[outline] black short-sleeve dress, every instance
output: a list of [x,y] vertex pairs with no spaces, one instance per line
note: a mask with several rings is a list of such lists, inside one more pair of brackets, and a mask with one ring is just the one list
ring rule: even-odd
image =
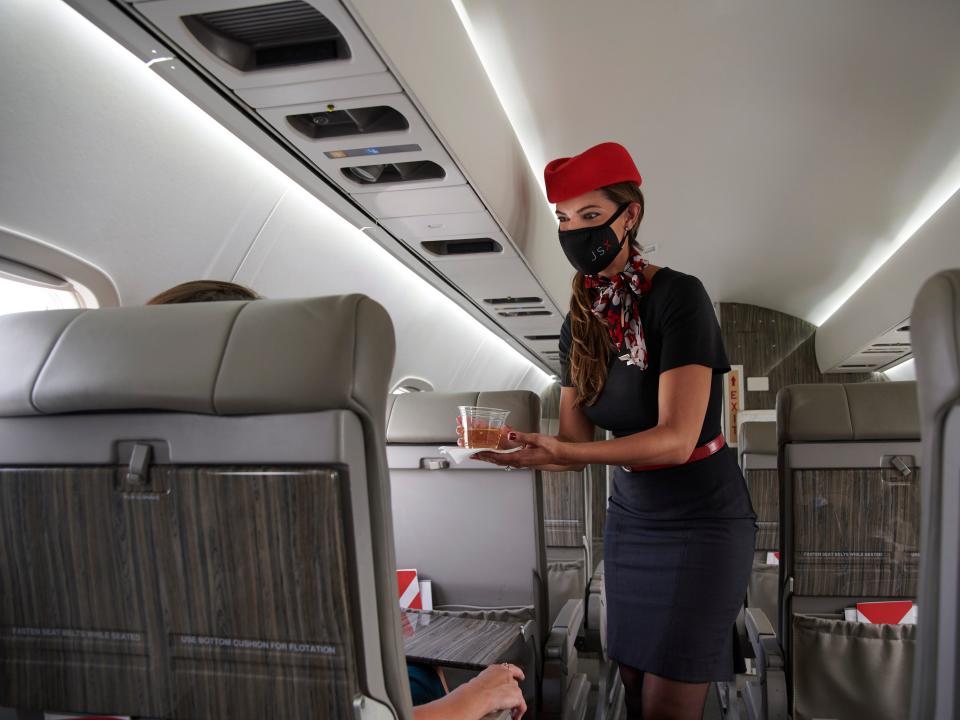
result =
[[[608,652],[612,659],[637,669],[678,681],[703,682],[732,679],[734,671],[733,626],[745,596],[754,553],[755,515],[733,450],[725,448],[704,460],[664,469],[633,473],[616,467],[604,538],[605,584],[607,599]],[[648,369],[642,370],[619,360],[611,350],[606,383],[594,405],[582,407],[590,421],[619,437],[650,429],[658,423],[658,391],[660,374],[691,363],[713,368],[710,397],[698,445],[707,443],[721,433],[723,375],[730,369],[713,306],[699,279],[665,267],[654,273],[651,290],[640,300],[641,319],[648,351]],[[564,386],[571,386],[568,359],[571,338],[569,315],[561,329],[560,352]]]

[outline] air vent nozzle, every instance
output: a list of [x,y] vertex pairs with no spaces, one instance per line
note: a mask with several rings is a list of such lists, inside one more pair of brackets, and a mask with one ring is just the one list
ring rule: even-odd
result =
[[311,63],[350,59],[351,55],[348,44],[336,26],[313,6],[302,0],[292,0],[273,4],[240,8],[183,16],[182,20],[187,28],[200,43],[216,56],[238,70],[246,72]]
[[414,162],[406,162],[348,167],[341,169],[342,174],[349,179],[360,184],[378,184],[410,182],[439,179],[444,178],[446,174],[443,168],[435,162],[429,161],[416,161]]
[[502,244],[490,238],[473,238],[471,239],[460,239],[442,240],[422,241],[421,246],[428,252],[434,255],[443,256],[465,254],[498,253],[503,251]]
[[533,296],[517,297],[507,296],[509,297],[486,298],[484,302],[495,305],[507,305],[511,304],[520,305],[537,304],[543,302],[542,298]]
[[409,129],[409,123],[402,113],[390,106],[374,106],[340,110],[333,109],[326,111],[288,115],[287,120],[296,131],[312,139],[325,139],[374,133],[403,131]]
[[552,314],[550,311],[544,310],[523,310],[521,311],[506,311],[498,312],[498,315],[505,317],[516,317],[539,316],[548,316]]

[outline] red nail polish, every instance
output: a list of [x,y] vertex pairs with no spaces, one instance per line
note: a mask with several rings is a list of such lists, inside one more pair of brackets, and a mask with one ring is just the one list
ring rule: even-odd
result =
[[515,432],[511,432],[509,433],[508,434],[508,439],[512,441],[516,440],[517,436]]

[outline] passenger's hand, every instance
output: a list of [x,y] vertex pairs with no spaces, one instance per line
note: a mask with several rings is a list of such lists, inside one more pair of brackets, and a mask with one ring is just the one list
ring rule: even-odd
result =
[[514,719],[522,718],[527,709],[519,683],[524,680],[524,674],[518,667],[505,663],[488,667],[467,683],[454,690],[453,695],[460,694],[468,706],[476,708],[480,718],[490,713],[505,710],[512,710]]
[[501,455],[489,453],[479,453],[473,458],[504,466],[515,468],[567,464],[566,451],[568,444],[555,436],[535,433],[523,433],[516,431],[511,431],[509,441],[524,445],[523,450],[507,455]]

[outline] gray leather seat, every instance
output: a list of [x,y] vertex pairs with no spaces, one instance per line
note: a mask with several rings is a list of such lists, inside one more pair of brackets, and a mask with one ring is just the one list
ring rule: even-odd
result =
[[777,400],[781,526],[782,534],[778,629],[756,608],[746,610],[746,626],[757,657],[758,679],[747,684],[744,694],[749,717],[842,718],[903,719],[908,710],[915,625],[875,625],[844,621],[843,610],[861,601],[914,599],[916,595],[919,529],[919,425],[915,383],[867,383],[856,385],[796,385],[780,390]]
[[384,308],[362,295],[333,297],[28,313],[0,318],[0,704],[23,710],[119,714],[160,718],[413,717],[399,626],[383,419],[394,353],[393,327]]
[[912,717],[916,720],[951,720],[960,714],[960,643],[957,632],[960,622],[960,579],[956,560],[960,552],[960,374],[960,270],[954,269],[937,274],[926,282],[916,298],[911,319],[911,335],[916,361],[923,440],[923,509],[919,606],[919,637],[913,687]]
[[391,475],[397,567],[411,567],[433,582],[435,611],[527,622],[531,662],[536,668],[531,700],[540,701],[542,717],[584,718],[589,690],[587,678],[578,672],[575,642],[583,624],[584,599],[568,600],[553,619],[549,610],[549,584],[543,516],[543,481],[539,471],[506,469],[471,459],[454,466],[438,452],[438,445],[455,445],[457,408],[462,404],[510,409],[509,424],[522,432],[539,432],[540,402],[537,395],[526,391],[444,393],[426,392],[391,396],[387,416],[387,453]]

